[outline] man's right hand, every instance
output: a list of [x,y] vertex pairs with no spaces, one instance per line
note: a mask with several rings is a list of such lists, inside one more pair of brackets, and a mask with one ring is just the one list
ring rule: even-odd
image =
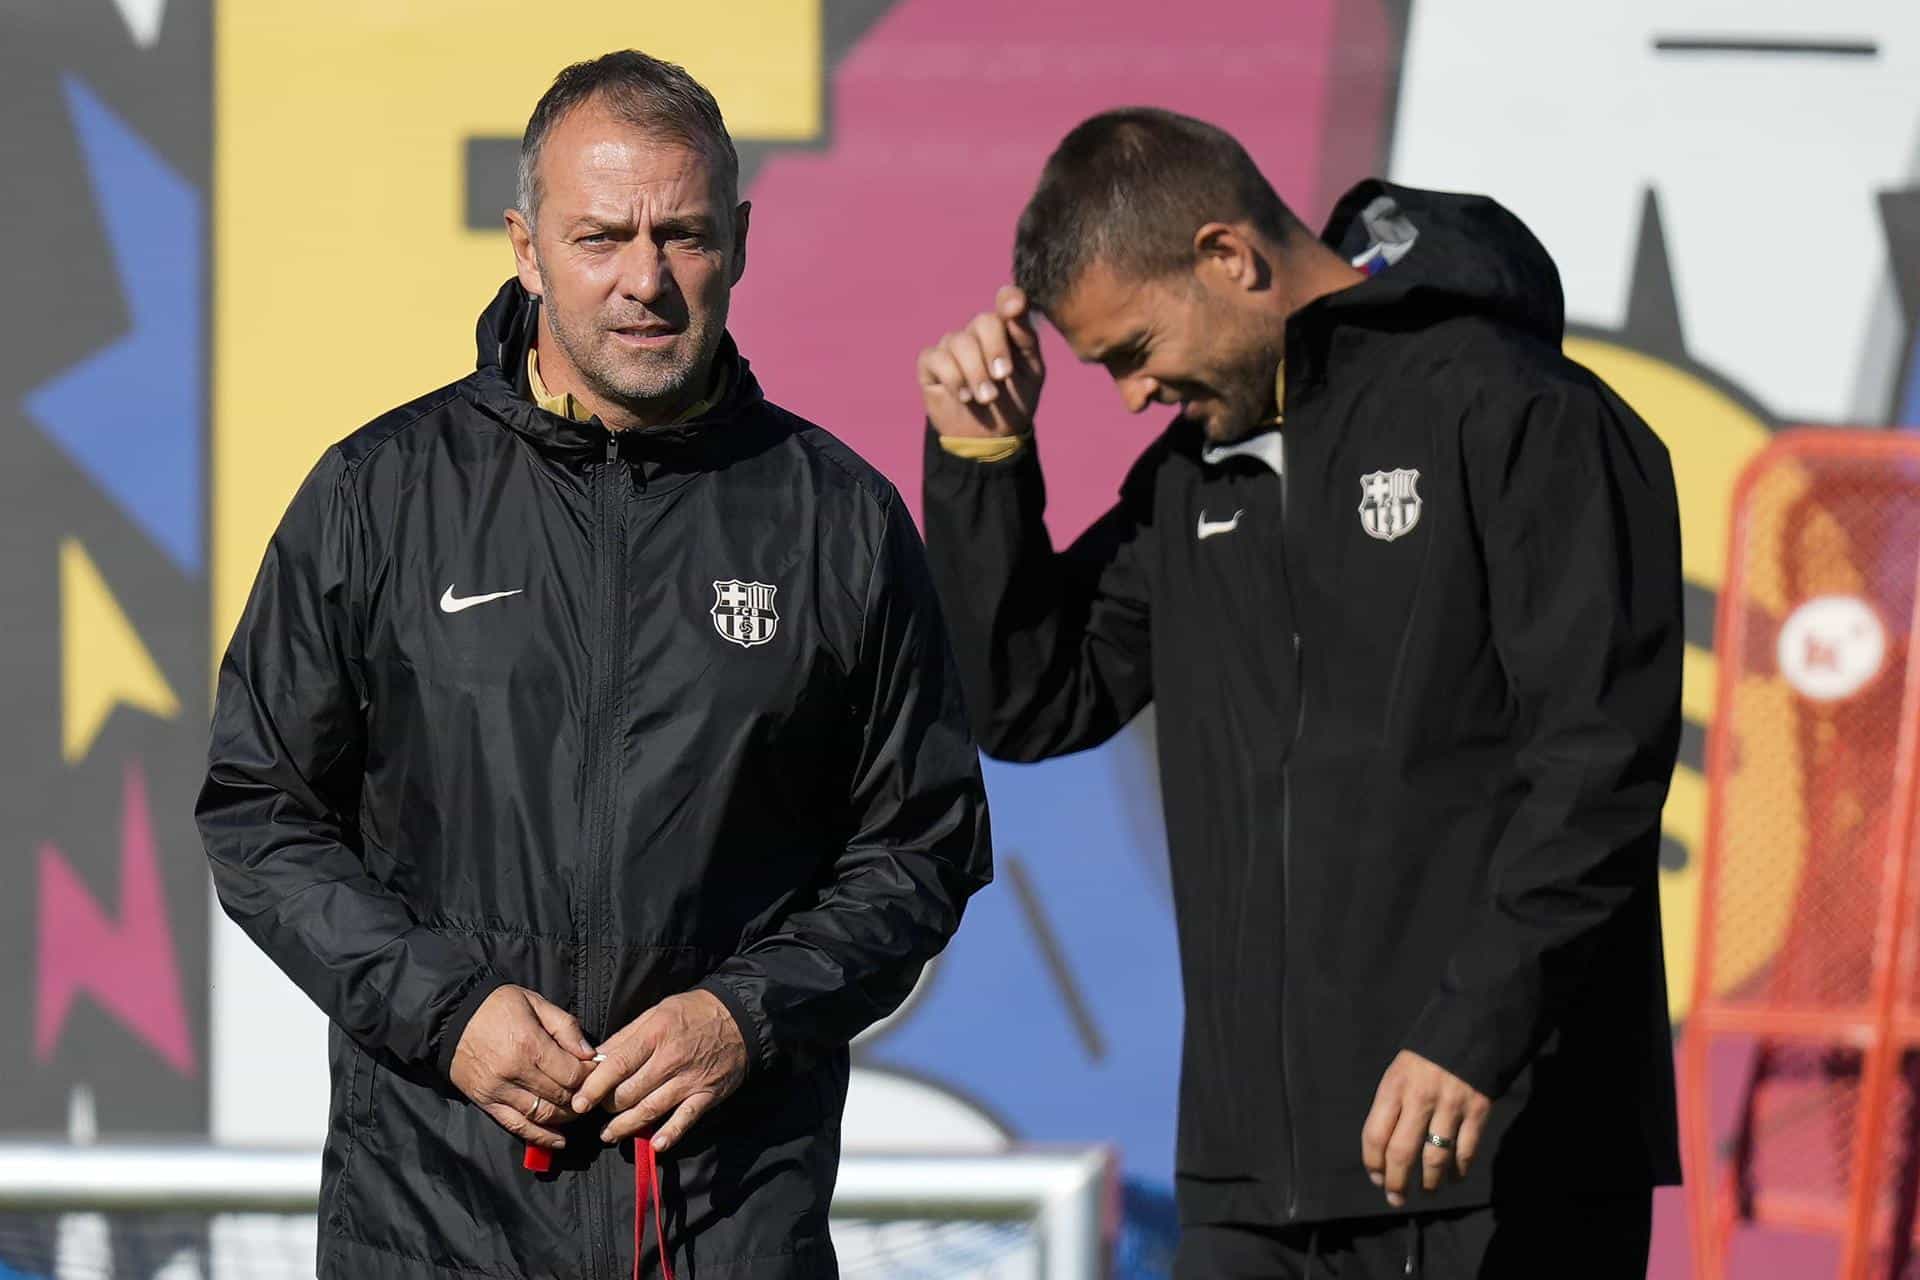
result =
[[926,413],[935,431],[944,436],[1007,436],[1031,432],[1045,373],[1039,340],[1024,291],[1008,284],[997,292],[994,310],[977,314],[967,325],[920,352],[917,367]]
[[453,1084],[506,1131],[528,1143],[551,1148],[565,1147],[565,1139],[550,1126],[573,1117],[568,1107],[574,1093],[592,1071],[593,1050],[574,1017],[531,990],[507,984],[489,995],[468,1023],[455,1050],[450,1073]]

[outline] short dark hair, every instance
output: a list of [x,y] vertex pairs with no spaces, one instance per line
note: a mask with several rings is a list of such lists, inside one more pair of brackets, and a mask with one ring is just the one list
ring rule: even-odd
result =
[[604,103],[613,114],[632,126],[663,132],[689,146],[705,150],[716,170],[715,176],[729,208],[738,201],[738,155],[714,96],[682,67],[629,48],[571,65],[562,70],[535,106],[522,137],[518,167],[517,206],[530,225],[542,194],[536,165],[548,134],[570,112],[591,102]]
[[1194,260],[1194,233],[1207,222],[1247,220],[1263,232],[1283,241],[1303,228],[1243,148],[1229,133],[1202,121],[1159,108],[1133,107],[1103,112],[1076,126],[1051,154],[1016,227],[1013,280],[1042,312],[1061,302],[1087,268],[1098,262],[1129,278],[1156,279],[1190,267]]

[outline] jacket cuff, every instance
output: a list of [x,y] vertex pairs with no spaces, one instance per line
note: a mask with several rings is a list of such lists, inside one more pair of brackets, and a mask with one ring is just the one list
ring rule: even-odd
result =
[[1535,1017],[1527,1001],[1470,998],[1457,992],[1442,992],[1430,1000],[1406,1037],[1403,1047],[1450,1072],[1490,1099],[1501,1097],[1528,1063],[1536,1047]]
[[997,436],[958,436],[938,435],[940,448],[952,456],[982,463],[999,462],[1015,456],[1027,445],[1029,437],[1025,435]]
[[434,1060],[441,1077],[450,1080],[452,1061],[465,1029],[481,1005],[499,988],[510,984],[507,979],[489,970],[483,970],[477,976],[443,1023],[435,1046]]
[[716,975],[701,982],[694,989],[708,992],[720,1001],[734,1019],[746,1048],[751,1070],[765,1070],[773,1065],[774,1047],[770,1029],[766,1024],[765,1015],[723,979]]

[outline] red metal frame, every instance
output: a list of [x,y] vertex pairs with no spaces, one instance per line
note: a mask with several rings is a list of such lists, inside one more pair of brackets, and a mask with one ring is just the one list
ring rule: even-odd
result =
[[[1754,1216],[1785,1227],[1827,1232],[1844,1229],[1842,1280],[1866,1280],[1873,1259],[1874,1177],[1881,1163],[1895,1071],[1903,1051],[1920,1046],[1920,1017],[1911,1013],[1912,920],[1916,887],[1910,874],[1920,802],[1920,591],[1918,582],[1908,636],[1900,731],[1896,751],[1894,812],[1888,826],[1876,930],[1873,986],[1868,1004],[1851,1008],[1762,1009],[1716,1005],[1712,989],[1726,789],[1732,766],[1730,716],[1738,675],[1745,670],[1747,631],[1739,610],[1722,606],[1716,624],[1716,701],[1707,747],[1708,816],[1706,822],[1693,1000],[1682,1047],[1682,1138],[1687,1164],[1695,1269],[1697,1280],[1721,1280],[1735,1209],[1734,1171],[1714,1158],[1708,1090],[1709,1044],[1716,1035],[1751,1035],[1857,1047],[1864,1055],[1846,1210],[1841,1216],[1830,1202],[1779,1194],[1756,1196]],[[1853,461],[1878,458],[1920,467],[1920,440],[1884,432],[1819,429],[1784,432],[1745,468],[1735,487],[1729,541],[1729,569],[1721,600],[1745,599],[1749,496],[1758,479],[1785,461],[1837,457]]]

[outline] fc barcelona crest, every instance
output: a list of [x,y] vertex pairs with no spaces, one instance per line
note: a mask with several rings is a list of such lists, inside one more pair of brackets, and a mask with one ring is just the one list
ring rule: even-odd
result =
[[1422,504],[1417,488],[1419,472],[1413,468],[1371,472],[1361,478],[1362,501],[1358,509],[1362,525],[1367,534],[1377,539],[1392,541],[1412,531],[1419,522]]
[[778,616],[773,603],[777,588],[767,584],[734,580],[716,580],[713,584],[717,596],[711,612],[716,631],[724,638],[743,647],[751,647],[765,643],[772,639],[777,629]]

